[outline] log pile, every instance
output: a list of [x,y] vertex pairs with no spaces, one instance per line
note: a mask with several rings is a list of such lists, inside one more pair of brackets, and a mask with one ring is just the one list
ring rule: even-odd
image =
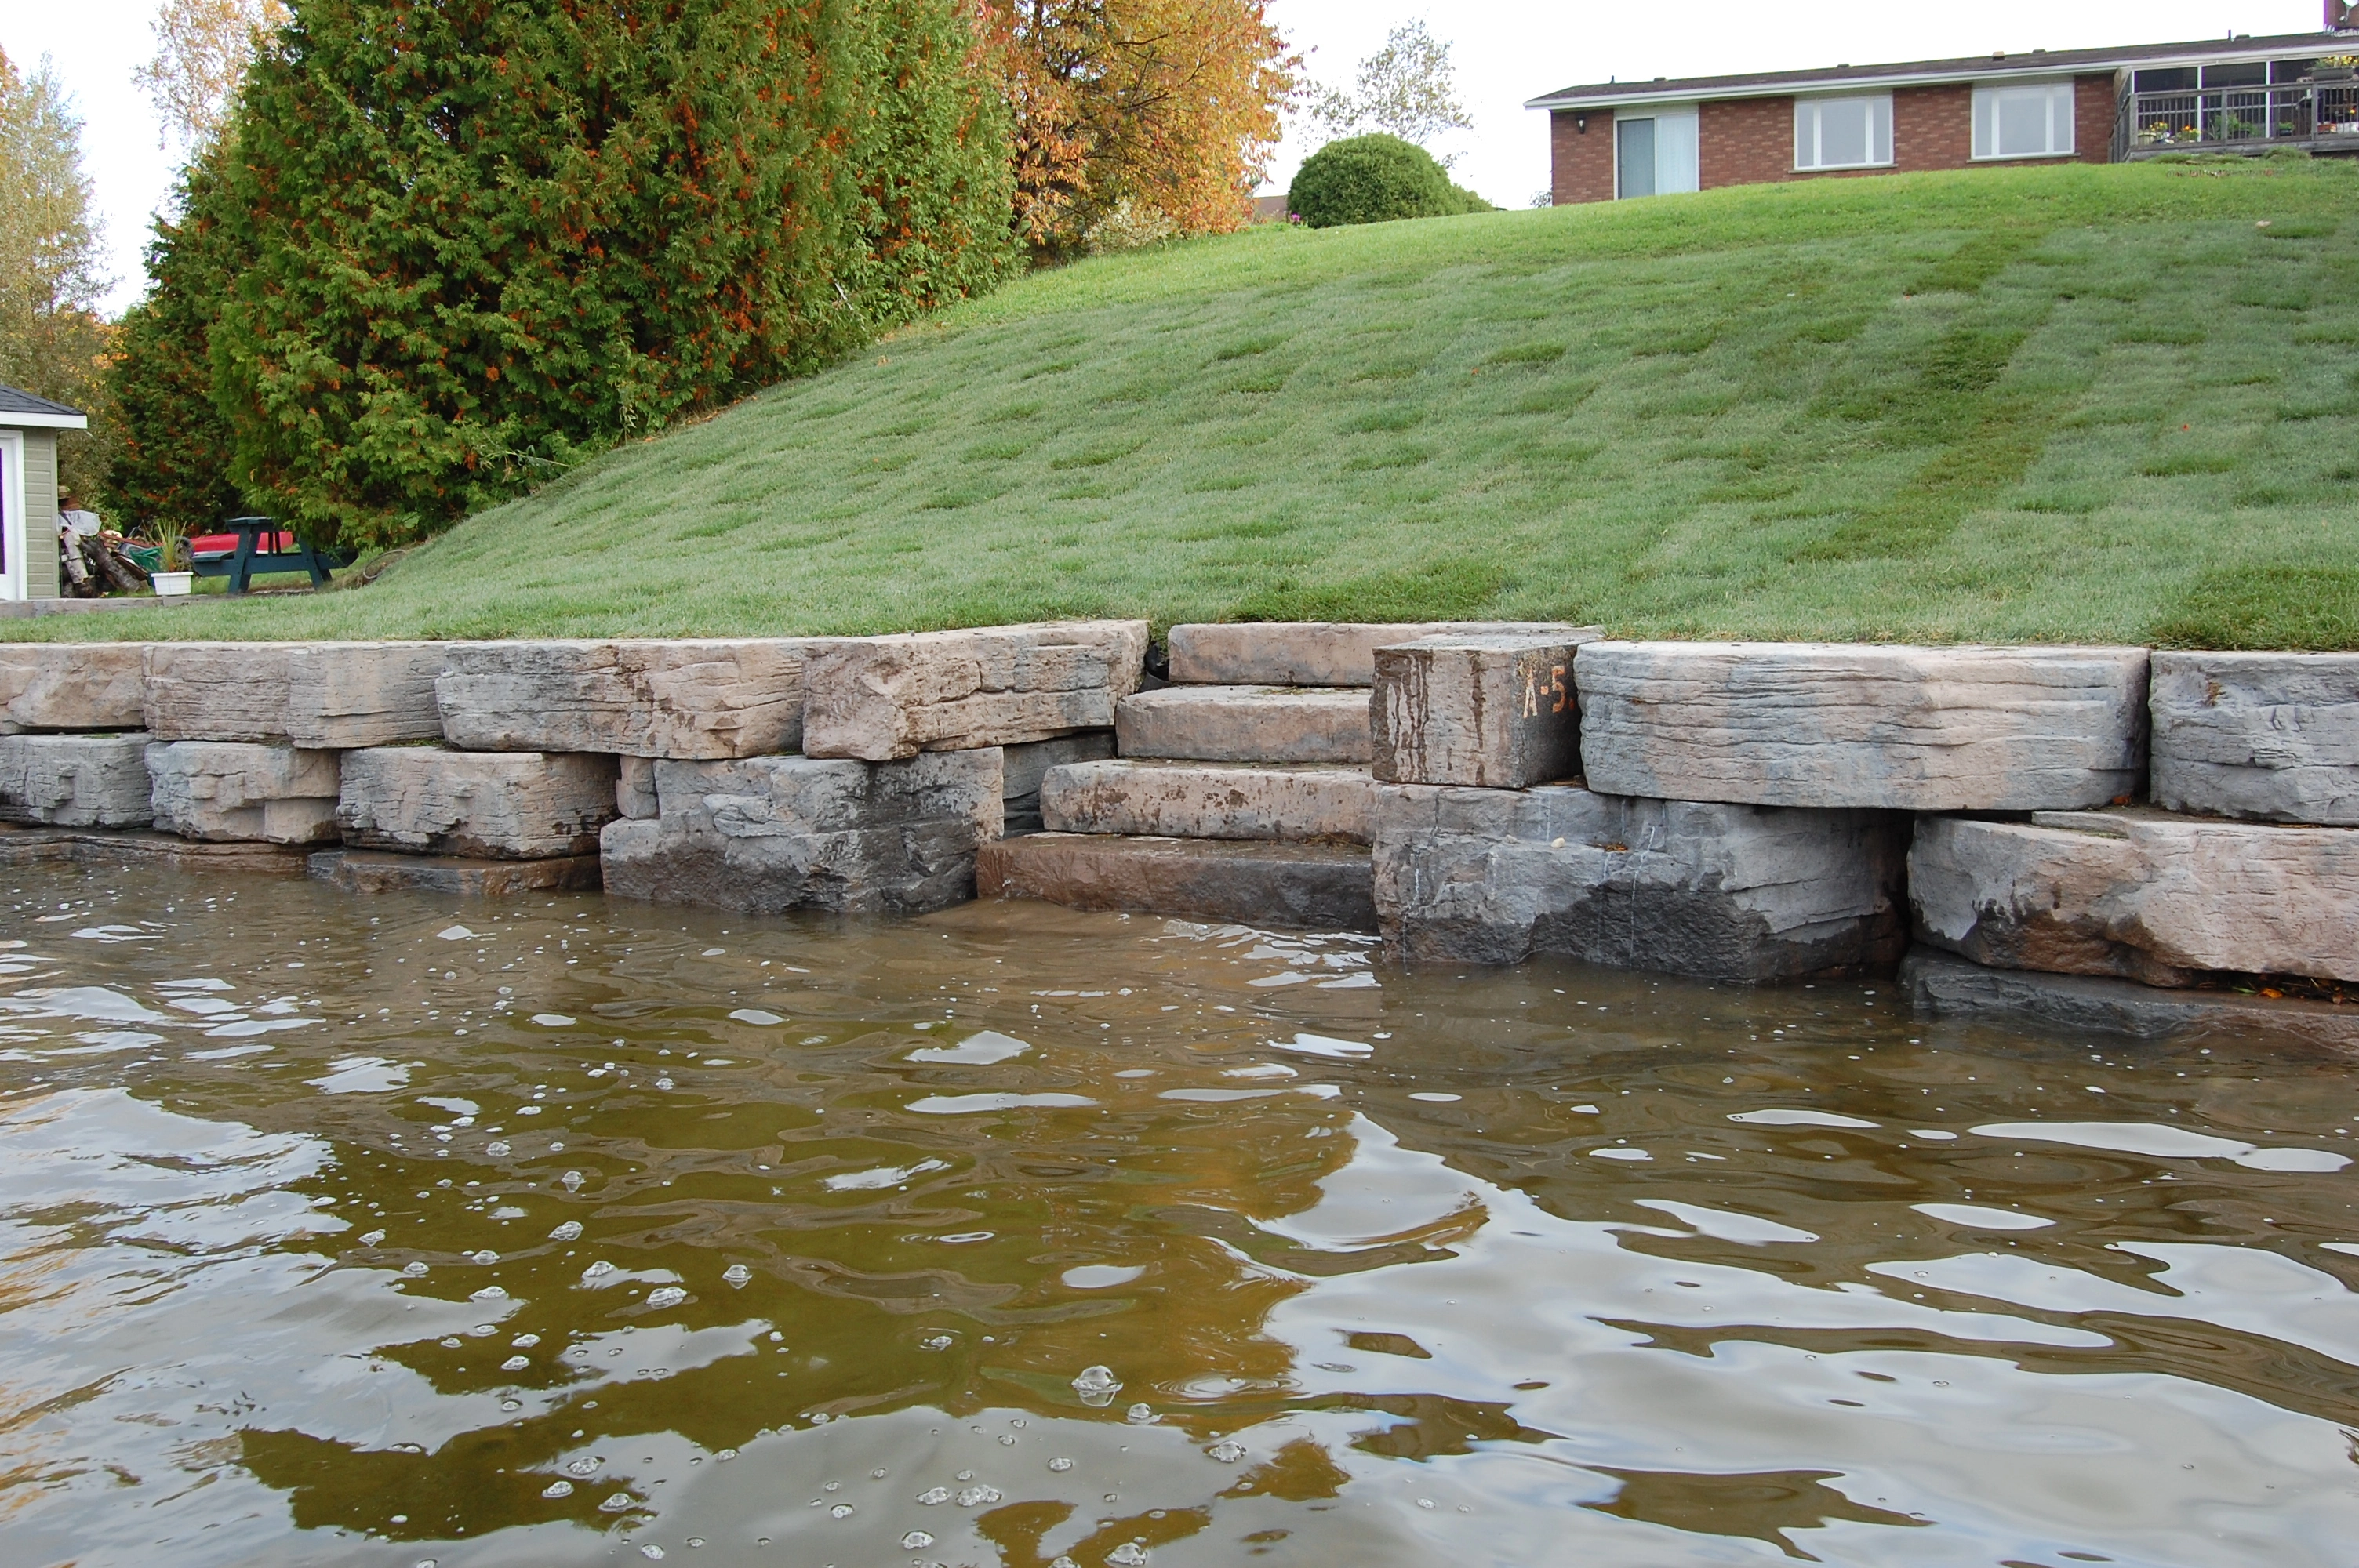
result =
[[130,556],[125,536],[114,530],[103,529],[92,535],[61,532],[60,542],[60,589],[62,598],[99,598],[108,592],[140,593],[151,588],[149,574]]

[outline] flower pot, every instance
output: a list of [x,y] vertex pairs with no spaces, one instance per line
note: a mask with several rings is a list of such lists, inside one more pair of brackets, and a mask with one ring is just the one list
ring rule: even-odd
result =
[[158,571],[151,574],[151,580],[158,596],[185,596],[191,593],[194,574],[190,571]]

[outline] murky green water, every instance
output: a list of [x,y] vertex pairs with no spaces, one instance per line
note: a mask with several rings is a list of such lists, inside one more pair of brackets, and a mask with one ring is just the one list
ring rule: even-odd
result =
[[1341,1563],[2347,1564],[2359,1536],[2359,1245],[2349,1066],[2250,1044],[2151,1050],[1912,1023],[1887,986],[1741,992],[1564,968],[1408,975],[1372,964],[1369,946],[1004,904],[874,927],[742,920],[578,898],[512,907],[342,895],[299,882],[10,871],[0,991],[0,1561],[15,1564],[564,1564],[651,1559],[804,1565]]

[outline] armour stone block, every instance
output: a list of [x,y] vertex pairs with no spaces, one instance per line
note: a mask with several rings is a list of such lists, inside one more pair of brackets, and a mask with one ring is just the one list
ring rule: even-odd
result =
[[0,735],[0,821],[80,827],[132,827],[147,826],[151,818],[151,784],[144,759],[149,737],[136,732],[119,735]]
[[506,642],[457,645],[436,687],[443,736],[452,744],[470,750],[605,753],[656,758],[721,760],[792,751],[802,733],[804,642],[794,639],[685,639],[674,640]]
[[1122,756],[1200,761],[1366,764],[1371,756],[1369,694],[1358,687],[1297,687],[1175,685],[1125,697],[1117,711],[1118,750]]
[[1148,634],[1146,622],[1103,621],[1046,623],[815,642],[809,659],[803,752],[811,756],[879,762],[910,758],[921,752],[1004,747],[1114,725],[1116,705],[1140,685]]
[[1374,683],[1375,649],[1440,634],[1570,633],[1576,629],[1557,623],[1434,622],[1400,623],[1275,622],[1198,623],[1175,625],[1169,633],[1169,677],[1175,683],[1261,686],[1368,687]]
[[1375,784],[1365,769],[1301,765],[1192,762],[1120,759],[1060,766],[1049,771],[1041,785],[1043,824],[1051,831],[1190,838],[1370,842]]
[[1185,919],[1301,929],[1374,931],[1369,852],[1356,847],[1304,843],[1041,833],[984,846],[977,867],[978,897],[1034,899],[1082,910],[1135,912]]
[[288,662],[286,735],[297,747],[343,750],[440,739],[440,722],[436,698],[436,681],[447,665],[454,644],[426,642],[311,643],[294,650]]
[[616,816],[617,762],[613,756],[589,753],[472,752],[432,747],[391,747],[353,751],[344,756],[337,820],[346,845],[430,856],[526,860],[595,853],[601,828]]
[[289,708],[296,658],[305,645],[292,643],[152,643],[144,649],[143,708],[147,731],[158,741],[257,742],[289,743]]
[[0,643],[0,734],[24,730],[139,730],[144,723],[144,645],[120,643]]
[[1579,719],[1573,684],[1576,648],[1603,636],[1593,628],[1569,632],[1442,634],[1376,650],[1370,710],[1374,776],[1383,782],[1509,788],[1574,777],[1581,773]]
[[272,744],[186,741],[149,745],[145,758],[151,780],[154,823],[157,828],[193,839],[294,844],[333,841],[338,836],[335,813],[340,784],[339,753]]
[[2154,804],[2168,809],[2234,817],[2337,826],[2359,826],[2359,654],[2222,653],[2156,652],[2152,665],[2152,774]]
[[1004,835],[1037,832],[1043,827],[1039,797],[1040,785],[1049,769],[1066,763],[1106,759],[1115,754],[1115,734],[1105,730],[1091,730],[1045,741],[1004,747]]
[[2147,654],[2143,648],[1916,647],[1854,644],[1595,642],[1582,647],[1575,663],[1584,774],[1591,788],[1622,795],[1779,806],[1924,810],[2066,809],[2099,806],[2136,794],[2145,783]]

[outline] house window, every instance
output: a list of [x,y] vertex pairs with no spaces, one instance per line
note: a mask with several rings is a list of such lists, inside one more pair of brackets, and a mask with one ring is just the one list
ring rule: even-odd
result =
[[1617,114],[1615,121],[1616,148],[1616,194],[1618,199],[1696,191],[1699,188],[1699,110],[1693,105],[1658,108],[1643,116]]
[[1979,160],[2067,156],[2075,152],[2074,87],[2070,81],[1979,87],[1973,91],[1972,157]]
[[1802,170],[1889,167],[1893,162],[1892,101],[1888,93],[1878,96],[1797,100],[1795,109],[1795,168]]

